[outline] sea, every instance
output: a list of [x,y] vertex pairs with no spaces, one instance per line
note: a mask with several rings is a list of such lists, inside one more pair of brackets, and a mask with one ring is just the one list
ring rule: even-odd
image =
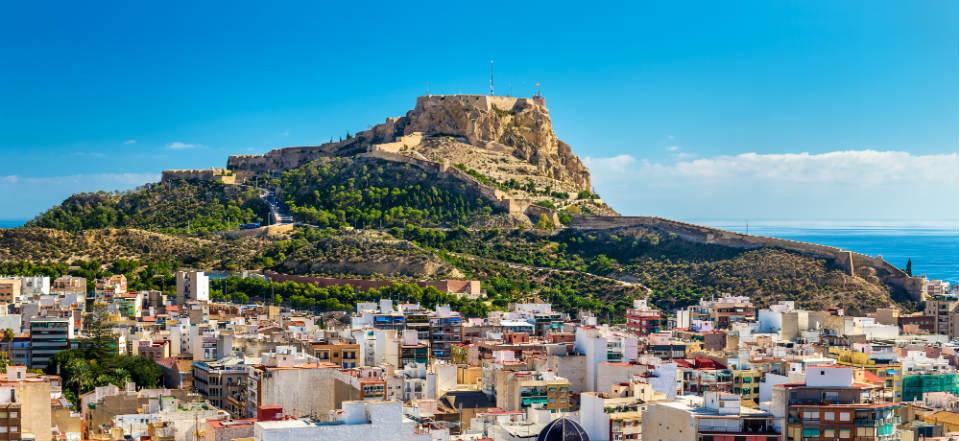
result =
[[20,226],[27,222],[24,220],[18,220],[0,219],[0,228],[15,228]]
[[[913,275],[926,275],[929,279],[939,279],[959,284],[959,224],[932,223],[856,222],[845,223],[827,222],[766,221],[760,222],[730,221],[699,221],[693,220],[689,222],[743,233],[823,244],[874,256],[881,256],[890,263],[904,269],[907,261],[912,260]],[[0,220],[0,228],[14,228],[23,224],[26,220]]]
[[924,275],[932,280],[937,279],[959,284],[959,224],[903,222],[853,222],[849,223],[774,221],[755,222],[703,221],[691,221],[700,224],[752,235],[780,238],[832,246],[873,256],[880,256],[894,266],[905,268],[908,260],[912,259],[912,271],[914,275]]

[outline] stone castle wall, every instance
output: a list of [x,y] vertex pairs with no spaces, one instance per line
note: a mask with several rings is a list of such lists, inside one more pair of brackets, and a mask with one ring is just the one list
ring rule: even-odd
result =
[[509,110],[518,105],[528,105],[541,107],[545,110],[545,100],[542,96],[529,98],[521,97],[498,96],[482,95],[428,95],[418,97],[416,104],[417,109],[426,109],[432,106],[443,106],[449,101],[455,101],[462,104],[472,106],[485,111],[490,111],[495,107],[500,110]]
[[162,172],[161,178],[161,182],[168,182],[172,180],[193,180],[215,182],[231,185],[236,183],[236,175],[231,171],[227,169],[217,168],[209,169],[192,169],[166,170]]

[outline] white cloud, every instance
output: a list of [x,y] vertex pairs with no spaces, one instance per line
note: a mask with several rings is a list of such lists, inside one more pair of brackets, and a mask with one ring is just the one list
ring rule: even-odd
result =
[[182,142],[180,141],[175,141],[167,144],[168,149],[179,150],[192,149],[202,147],[201,145]]
[[280,133],[280,136],[285,137],[286,137],[290,136],[291,132],[291,130],[290,129],[286,129]]
[[633,156],[627,154],[617,155],[617,156],[601,158],[584,157],[584,162],[593,172],[595,174],[597,170],[609,172],[616,174],[623,173],[633,166],[636,160]]
[[129,139],[125,141],[122,143],[125,145],[132,145],[137,144],[137,140],[135,139]]
[[667,146],[667,150],[671,152],[676,152],[680,150],[681,148],[680,146],[676,145],[672,145],[668,147]]
[[955,219],[959,214],[959,189],[956,172],[959,168],[959,154],[918,155],[898,151],[848,150],[814,154],[810,153],[763,154],[756,153],[698,158],[676,155],[671,162],[654,162],[623,155],[606,158],[586,158],[597,191],[616,208],[627,214],[658,214],[694,219],[744,218],[773,219]]
[[19,176],[15,175],[10,175],[6,176],[0,176],[0,183],[7,184],[15,184],[20,181],[19,180]]

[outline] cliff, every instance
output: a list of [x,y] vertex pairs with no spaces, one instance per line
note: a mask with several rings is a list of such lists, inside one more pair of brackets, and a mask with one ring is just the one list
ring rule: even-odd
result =
[[[471,95],[442,95],[419,97],[414,108],[400,118],[391,118],[349,139],[320,145],[275,149],[263,155],[230,156],[227,167],[243,179],[256,174],[288,170],[323,156],[350,156],[370,151],[375,145],[396,143],[405,137],[416,134],[422,137],[415,145],[408,145],[409,151],[418,151],[421,155],[430,156],[430,138],[450,138],[472,147],[500,154],[507,154],[532,166],[531,174],[555,180],[555,187],[587,192],[591,190],[589,171],[568,145],[559,140],[553,130],[548,110],[543,97],[523,98]],[[443,158],[452,163],[458,163],[467,158],[453,157]],[[513,176],[517,180],[524,180],[523,176]]]
[[442,134],[465,138],[470,145],[505,152],[536,166],[538,171],[545,176],[574,184],[578,190],[590,191],[591,187],[589,171],[567,145],[558,139],[553,130],[549,112],[542,97],[524,98],[452,95],[420,97],[414,109],[396,123],[406,135],[419,132],[429,135]]

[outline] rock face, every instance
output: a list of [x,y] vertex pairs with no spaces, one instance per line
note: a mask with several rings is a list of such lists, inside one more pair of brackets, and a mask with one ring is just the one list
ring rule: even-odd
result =
[[589,171],[567,145],[556,137],[544,99],[540,97],[522,98],[468,95],[419,97],[416,107],[394,123],[403,134],[422,133],[433,136],[444,135],[464,138],[468,144],[507,152],[536,166],[539,172],[554,179],[573,183],[580,190],[590,191]]
[[419,97],[415,107],[401,118],[391,118],[347,140],[310,147],[297,147],[277,149],[263,155],[231,156],[227,166],[242,178],[253,174],[293,168],[322,156],[336,155],[345,156],[366,152],[372,145],[394,142],[405,136],[420,132],[426,137],[452,137],[474,146],[509,154],[530,163],[540,175],[568,183],[578,190],[591,191],[589,171],[568,145],[558,139],[553,130],[548,110],[542,97],[522,98],[473,95],[438,95]]

